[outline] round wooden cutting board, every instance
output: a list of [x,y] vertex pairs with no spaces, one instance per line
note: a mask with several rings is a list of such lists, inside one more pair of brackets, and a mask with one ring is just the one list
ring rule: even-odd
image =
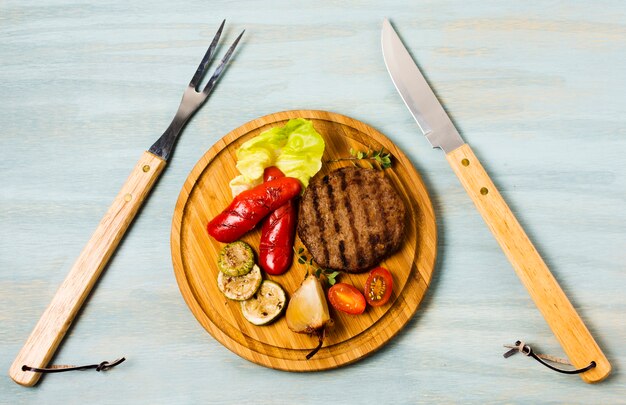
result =
[[[295,110],[271,114],[252,121],[232,131],[214,145],[196,164],[184,184],[177,202],[173,218],[171,242],[174,271],[181,292],[192,312],[205,329],[216,339],[233,352],[255,363],[272,368],[291,371],[311,371],[335,368],[355,361],[375,351],[391,339],[410,319],[416,311],[429,285],[435,263],[437,234],[433,209],[424,183],[406,156],[386,137],[368,125],[342,115],[323,111]],[[317,344],[317,337],[293,333],[288,329],[284,316],[267,326],[255,326],[247,322],[242,315],[239,302],[227,300],[219,291],[217,285],[217,257],[223,245],[207,235],[206,228],[207,222],[224,209],[232,199],[228,182],[238,174],[236,167],[236,151],[242,143],[272,127],[285,124],[290,118],[309,118],[326,143],[321,173],[325,174],[352,163],[348,161],[326,163],[330,160],[350,156],[350,148],[364,151],[385,149],[392,154],[392,168],[384,171],[404,200],[407,210],[405,238],[400,250],[380,264],[392,272],[394,284],[393,295],[388,303],[380,307],[368,307],[363,315],[349,315],[330,309],[334,325],[327,333],[323,348],[308,361],[304,357]],[[295,261],[288,273],[278,276],[263,276],[282,285],[289,296],[296,290],[306,275],[307,268]],[[367,272],[360,274],[341,274],[340,281],[352,284],[362,291],[367,276]],[[243,237],[258,254],[260,231],[256,229]],[[296,249],[303,247],[302,243],[296,238]]]

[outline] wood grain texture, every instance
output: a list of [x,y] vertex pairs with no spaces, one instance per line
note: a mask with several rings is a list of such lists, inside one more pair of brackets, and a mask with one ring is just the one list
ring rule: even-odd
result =
[[[196,318],[211,335],[233,352],[255,363],[277,369],[291,371],[317,371],[335,368],[358,360],[380,348],[399,332],[415,313],[426,292],[435,265],[437,232],[433,209],[425,185],[406,156],[381,133],[359,121],[332,112],[305,110],[294,110],[270,114],[252,121],[232,131],[214,145],[198,162],[183,185],[173,217],[172,232],[172,254],[175,274],[182,294]],[[242,315],[239,302],[226,299],[217,288],[217,258],[224,245],[209,237],[205,225],[232,201],[229,181],[239,174],[236,168],[236,151],[242,143],[275,126],[283,125],[291,118],[309,118],[326,143],[320,176],[352,163],[328,161],[349,157],[351,149],[364,151],[385,149],[391,153],[393,166],[382,173],[393,183],[407,208],[407,221],[403,244],[399,251],[379,264],[391,270],[394,280],[394,292],[389,304],[379,307],[371,307],[362,315],[354,316],[331,310],[334,325],[327,333],[324,346],[313,358],[306,360],[306,354],[317,345],[317,337],[292,333],[288,328],[284,317],[269,325],[261,327],[250,324]],[[280,284],[290,296],[300,286],[308,268],[295,262],[285,275],[265,277]],[[367,272],[361,274],[341,274],[341,281],[354,285],[362,292],[367,276]],[[261,230],[257,229],[245,235],[243,239],[258,251]],[[294,248],[304,247],[297,237]]]
[[[626,302],[624,298],[626,251],[626,91],[626,9],[623,0],[523,2],[489,0],[359,1],[181,1],[4,0],[0,7],[0,180],[0,369],[0,404],[50,404],[119,403],[308,404],[518,403],[620,404],[626,396]],[[202,329],[182,298],[172,268],[170,237],[173,211],[184,180],[207,149],[230,131],[259,116],[288,109],[330,110],[353,117],[381,131],[408,156],[428,187],[438,223],[438,263],[420,309],[402,331],[374,355],[352,365],[318,373],[287,373],[258,366],[232,353]],[[388,16],[474,152],[613,366],[612,375],[600,384],[588,385],[575,376],[558,375],[522,355],[503,360],[504,345],[522,339],[539,351],[561,357],[565,354],[440,151],[431,150],[391,83],[380,52],[380,31],[383,18]],[[21,387],[5,374],[141,153],[154,142],[170,122],[188,82],[223,18],[227,18],[224,46],[247,29],[231,65],[205,105],[186,126],[170,162],[51,361],[56,364],[86,364],[126,356],[126,362],[107,373],[88,371],[45,376],[35,388]]]
[[571,363],[577,368],[583,368],[594,362],[597,366],[579,375],[587,383],[595,383],[606,379],[611,371],[611,365],[541,257],[468,144],[466,144],[446,154],[447,160],[511,263],[517,274],[568,356]]
[[24,365],[36,368],[46,367],[66,333],[78,311],[92,289],[130,224],[165,166],[165,160],[148,152],[144,152],[101,221],[53,298],[10,367],[9,376],[20,385],[29,386],[36,384],[40,377],[40,373],[22,370]]

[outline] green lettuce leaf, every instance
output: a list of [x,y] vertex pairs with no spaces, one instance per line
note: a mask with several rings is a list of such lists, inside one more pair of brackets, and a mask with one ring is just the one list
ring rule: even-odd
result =
[[262,178],[258,180],[249,180],[243,175],[239,175],[232,179],[229,184],[231,191],[232,196],[234,197],[242,192],[253,188],[258,185],[262,183]]
[[281,129],[284,127],[275,127],[260,134],[244,143],[236,152],[237,158],[237,162],[236,166],[239,172],[249,181],[262,178],[264,169],[272,165],[277,158],[281,148],[287,142],[288,134]]
[[308,186],[309,179],[319,171],[322,164],[321,159],[325,146],[324,140],[319,133],[315,130],[311,121],[300,118],[292,119],[282,127],[274,127],[247,141],[236,151],[237,159],[236,167],[241,174],[230,181],[231,191],[234,196],[261,183],[264,169],[271,166],[276,166],[287,176],[299,179],[304,187]]

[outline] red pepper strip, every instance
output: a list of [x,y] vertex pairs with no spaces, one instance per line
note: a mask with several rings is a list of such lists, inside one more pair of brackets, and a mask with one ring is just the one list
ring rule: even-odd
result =
[[[263,222],[261,233],[260,246],[259,263],[264,270],[269,274],[274,275],[279,275],[284,273],[290,268],[293,258],[293,248],[297,217],[295,202],[290,200],[271,213]],[[284,174],[276,167],[270,167],[265,169],[264,174],[264,181],[268,182],[278,178],[283,178]]]
[[250,190],[245,191],[236,196],[227,208],[207,224],[207,231],[211,236],[220,242],[227,243],[234,242],[257,225],[267,215],[299,194],[301,190],[301,182],[294,178],[285,177],[263,183]]

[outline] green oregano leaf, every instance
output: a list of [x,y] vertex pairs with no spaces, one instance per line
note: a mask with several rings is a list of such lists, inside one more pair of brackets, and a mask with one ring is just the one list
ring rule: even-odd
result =
[[[379,150],[373,150],[369,147],[367,151],[355,150],[354,148],[350,148],[350,157],[345,157],[326,161],[327,163],[345,161],[349,161],[355,167],[363,167],[366,165],[373,169],[377,168],[378,169],[383,170],[391,167],[391,156],[389,152],[385,152],[384,146]],[[358,161],[361,164],[357,164]]]
[[335,284],[337,280],[336,279],[337,277],[340,273],[336,271],[329,274],[327,274],[327,279],[329,283],[331,286]]

